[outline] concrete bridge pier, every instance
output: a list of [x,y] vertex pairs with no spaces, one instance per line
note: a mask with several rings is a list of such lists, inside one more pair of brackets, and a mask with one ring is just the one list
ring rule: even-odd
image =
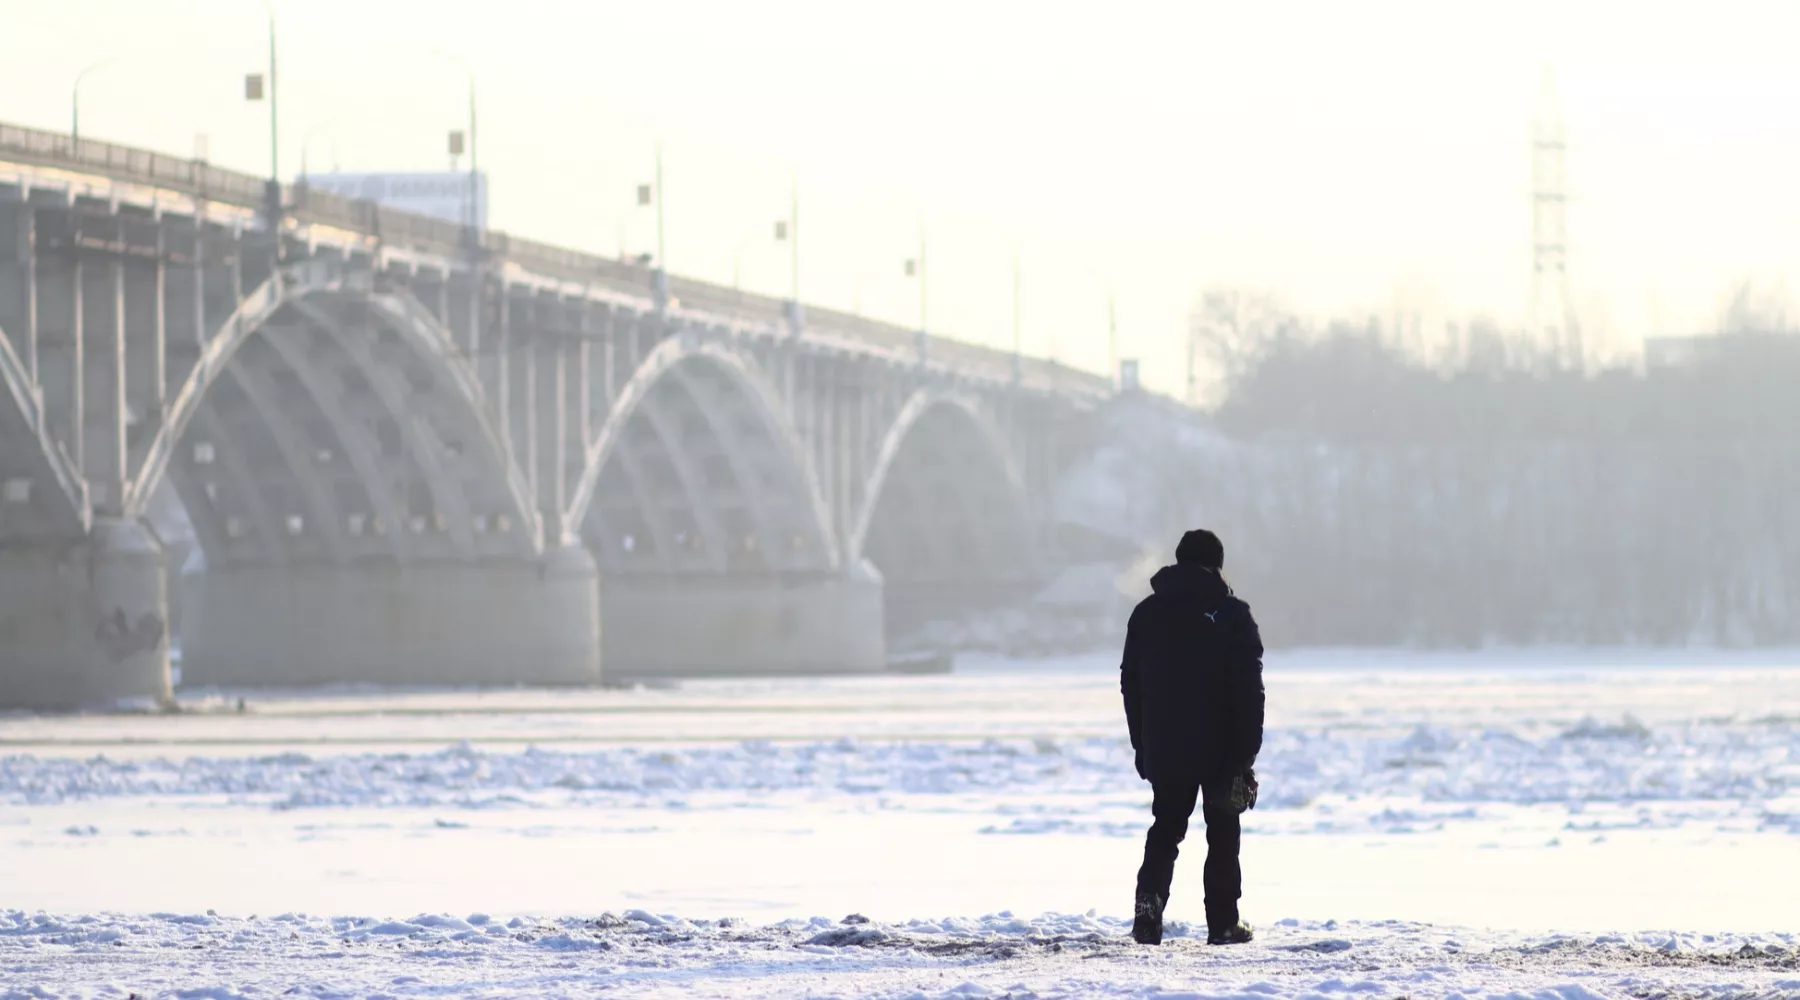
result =
[[58,709],[110,705],[126,699],[166,704],[170,698],[166,557],[153,534],[140,521],[97,518],[88,537],[75,542],[44,540],[0,549],[0,684],[7,707]]
[[531,560],[395,564],[241,567],[184,576],[184,684],[286,686],[328,683],[416,684],[594,684],[600,680],[600,638],[596,564],[580,545],[566,545]]
[[609,681],[677,677],[836,674],[882,671],[886,666],[881,579],[866,563],[847,572],[784,578],[777,576],[607,577],[601,587],[603,656]]

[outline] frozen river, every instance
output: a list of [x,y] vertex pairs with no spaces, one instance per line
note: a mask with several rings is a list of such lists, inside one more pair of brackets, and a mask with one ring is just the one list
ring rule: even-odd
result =
[[[88,949],[130,973],[132,933],[159,949],[205,950],[212,939],[332,942],[397,917],[396,940],[546,940],[587,927],[571,954],[664,947],[660,965],[692,969],[676,984],[588,966],[569,988],[783,993],[791,968],[721,986],[719,949],[762,968],[731,948],[845,951],[840,943],[810,944],[814,917],[862,913],[886,930],[891,954],[931,955],[932,934],[979,941],[1089,934],[1110,949],[1129,899],[1150,794],[1131,772],[1111,659],[1095,657],[1039,664],[966,660],[952,676],[692,683],[666,690],[259,693],[191,697],[181,715],[0,717],[0,909],[0,971],[53,995],[103,996],[95,966],[57,964]],[[1464,948],[1534,947],[1572,933],[1592,947],[1666,947],[1680,931],[1689,948],[1792,949],[1800,887],[1800,669],[1796,655],[1535,656],[1314,653],[1271,658],[1262,805],[1246,819],[1244,910],[1272,948],[1349,935],[1364,953],[1438,935]],[[926,994],[1028,972],[976,955],[944,984],[908,964],[888,979],[865,962],[842,970],[849,995]],[[306,975],[255,948],[205,973],[246,997]],[[1097,957],[1119,974],[1092,980],[1093,992],[1144,993],[1169,977],[1128,949]],[[1170,916],[1199,916],[1199,857],[1179,868]],[[566,995],[536,979],[472,994]],[[1781,992],[1781,959],[1740,983]],[[713,923],[726,917],[760,930],[739,942]],[[335,995],[370,995],[372,981],[355,973]],[[1466,929],[1398,934],[1388,920]],[[1070,914],[1026,927],[999,914]],[[1029,991],[1079,996],[1062,977]],[[1528,971],[1507,989],[1560,979]]]

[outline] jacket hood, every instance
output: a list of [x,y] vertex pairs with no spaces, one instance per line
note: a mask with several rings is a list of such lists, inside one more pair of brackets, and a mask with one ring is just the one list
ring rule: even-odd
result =
[[1233,594],[1220,572],[1195,565],[1176,564],[1163,567],[1153,575],[1150,582],[1154,592],[1163,596],[1192,598],[1211,605]]

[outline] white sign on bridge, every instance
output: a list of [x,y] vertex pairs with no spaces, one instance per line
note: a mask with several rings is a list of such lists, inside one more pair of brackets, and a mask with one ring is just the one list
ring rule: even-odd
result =
[[[307,175],[304,182],[311,188],[354,199],[368,200],[402,211],[464,224],[470,223],[471,180],[467,172],[439,172],[435,173],[332,173]],[[487,223],[487,176],[483,173],[476,175],[474,220],[477,227],[485,228]]]

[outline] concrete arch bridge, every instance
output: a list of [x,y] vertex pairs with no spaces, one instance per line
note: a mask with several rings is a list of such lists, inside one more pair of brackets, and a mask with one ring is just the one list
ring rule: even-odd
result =
[[[0,125],[0,705],[60,705],[108,697],[169,697],[170,587],[182,587],[184,679],[198,683],[589,683],[602,676],[880,670],[886,625],[1019,593],[1049,570],[1042,540],[1051,481],[1080,448],[1082,419],[1113,391],[1105,379],[912,331],[669,277],[650,270],[290,187],[271,205],[267,182],[182,159]],[[179,495],[201,552],[174,567],[145,515],[165,488]]]

